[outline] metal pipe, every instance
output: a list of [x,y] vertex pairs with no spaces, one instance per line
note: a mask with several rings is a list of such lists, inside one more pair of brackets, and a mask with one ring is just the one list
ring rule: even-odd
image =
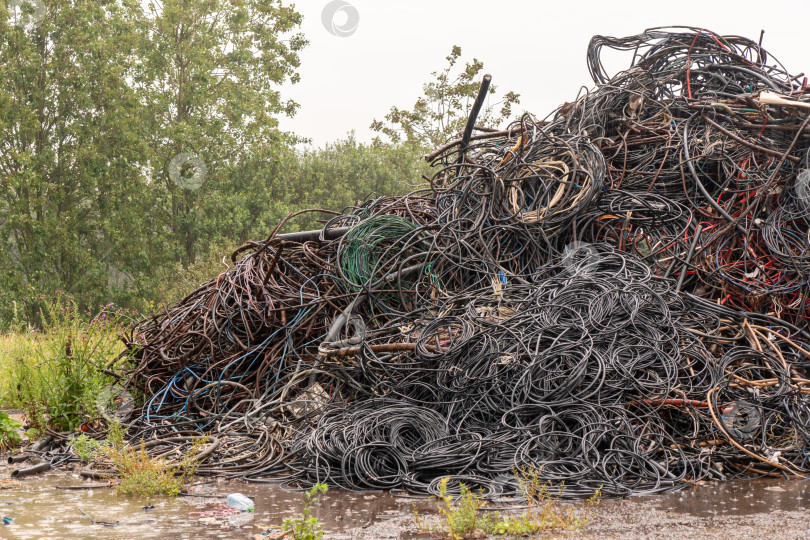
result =
[[107,470],[83,470],[79,471],[80,477],[85,478],[99,480],[108,480],[112,477],[116,477],[119,473],[113,469],[109,469]]
[[278,234],[275,238],[280,240],[299,243],[310,241],[324,240],[329,241],[337,239],[341,237],[350,230],[350,227],[341,227],[323,230],[321,229]]

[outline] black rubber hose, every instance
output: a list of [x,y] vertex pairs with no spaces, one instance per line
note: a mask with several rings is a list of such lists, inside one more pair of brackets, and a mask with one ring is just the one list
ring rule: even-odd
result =
[[11,472],[11,478],[20,478],[26,476],[33,475],[50,470],[52,468],[50,462],[43,462],[28,468],[22,469],[18,469]]

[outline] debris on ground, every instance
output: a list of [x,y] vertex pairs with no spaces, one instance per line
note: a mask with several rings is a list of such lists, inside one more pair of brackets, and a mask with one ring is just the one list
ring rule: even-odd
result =
[[[404,196],[375,198],[337,214],[318,210],[326,219],[321,230],[279,234],[288,217],[263,241],[251,242],[232,254],[233,267],[135,328],[127,344],[137,363],[128,384],[147,397],[127,436],[148,441],[150,455],[183,454],[201,434],[212,434],[219,443],[200,465],[197,473],[302,486],[323,482],[350,490],[386,489],[436,495],[443,477],[451,476],[448,493],[458,494],[460,482],[494,500],[521,493],[514,472],[528,469],[553,492],[567,497],[616,496],[676,490],[709,479],[730,479],[749,475],[798,476],[809,474],[810,312],[810,91],[805,77],[789,73],[755,41],[694,28],[652,29],[628,38],[593,37],[588,48],[587,63],[595,85],[541,121],[526,114],[502,131],[475,128],[475,107],[465,133],[427,156],[435,169],[428,186]],[[627,52],[628,69],[608,75],[600,59],[604,49]]]

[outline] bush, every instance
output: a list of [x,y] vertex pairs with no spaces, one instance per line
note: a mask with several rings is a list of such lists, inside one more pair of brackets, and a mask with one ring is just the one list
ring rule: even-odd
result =
[[20,443],[21,437],[18,430],[21,427],[20,423],[13,419],[4,411],[0,411],[0,450],[10,449]]
[[37,297],[41,307],[37,315],[41,321],[41,327],[23,333],[17,332],[0,336],[0,401],[4,406],[22,408],[33,427],[65,431],[77,429],[81,424],[99,418],[98,396],[109,394],[101,391],[117,382],[113,371],[125,368],[128,360],[118,358],[124,349],[118,335],[126,323],[126,313],[103,305],[99,314],[92,318],[80,314],[72,297],[61,292],[55,298]]
[[174,496],[178,495],[188,476],[182,472],[177,476],[178,468],[168,466],[164,460],[150,458],[142,442],[141,447],[137,449],[109,450],[107,455],[113,462],[114,466],[122,481],[115,487],[118,492],[125,495],[151,496],[160,495]]
[[120,483],[116,485],[116,490],[122,494],[148,497],[158,495],[175,496],[179,494],[185,484],[195,476],[198,465],[196,457],[208,439],[204,438],[198,440],[182,458],[179,464],[175,464],[164,458],[152,458],[148,454],[143,440],[139,448],[125,447],[123,443],[123,429],[112,429],[110,435],[101,450],[103,457],[110,460],[120,479]]

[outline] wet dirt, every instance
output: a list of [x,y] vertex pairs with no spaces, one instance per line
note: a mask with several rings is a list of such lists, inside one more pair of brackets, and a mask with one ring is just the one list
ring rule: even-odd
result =
[[728,539],[733,538],[768,539],[772,538],[799,539],[810,538],[810,516],[807,512],[810,499],[810,480],[797,480],[762,479],[708,484],[677,492],[651,497],[642,497],[605,501],[600,504],[591,522],[584,532],[586,537],[601,538],[655,539],[662,538],[707,538]]
[[[194,496],[143,498],[120,496],[111,488],[61,489],[57,487],[98,485],[99,481],[84,481],[74,472],[57,471],[15,482],[9,480],[10,467],[2,466],[0,472],[0,515],[13,518],[13,524],[0,527],[0,539],[164,539],[253,539],[272,526],[280,526],[285,518],[301,515],[303,493],[284,489],[276,484],[255,484],[238,481],[206,481],[189,488]],[[629,539],[664,538],[810,538],[810,517],[807,512],[810,495],[810,480],[751,480],[701,486],[670,494],[603,501],[597,506],[588,525],[579,531],[543,533],[536,538],[625,538]],[[332,489],[314,505],[314,513],[326,528],[325,539],[408,539],[427,538],[413,532],[412,508],[415,503],[421,514],[430,514],[434,506],[427,500],[396,497],[386,493],[353,493]],[[238,491],[253,499],[257,507],[254,513],[229,514],[223,505],[226,494]]]

